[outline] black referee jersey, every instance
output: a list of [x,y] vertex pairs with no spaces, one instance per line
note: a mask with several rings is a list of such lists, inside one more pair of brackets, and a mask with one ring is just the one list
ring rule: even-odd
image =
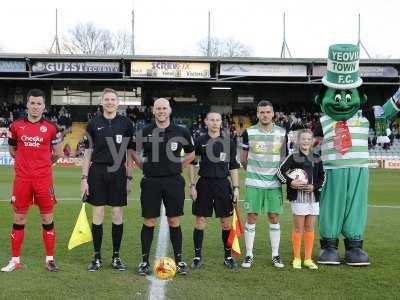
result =
[[132,122],[126,117],[117,114],[113,119],[107,119],[102,115],[95,118],[90,121],[87,126],[87,135],[85,138],[85,149],[94,149],[91,158],[91,162],[101,164],[113,165],[117,158],[122,159],[120,163],[125,162],[126,158],[125,152],[128,148],[133,150],[133,139],[134,131]]
[[238,169],[241,167],[236,158],[237,152],[237,147],[235,141],[228,135],[222,135],[216,138],[212,138],[207,134],[206,134],[196,139],[195,144],[195,152],[196,156],[200,156],[200,161],[199,176],[205,178],[227,178],[229,175],[229,170]]
[[135,138],[134,149],[138,152],[143,151],[143,173],[145,177],[161,177],[177,175],[182,172],[182,160],[181,153],[183,148],[185,153],[190,153],[194,151],[194,147],[190,133],[188,129],[180,125],[171,124],[166,128],[158,128],[154,122],[152,124],[145,126],[142,130],[137,132]]

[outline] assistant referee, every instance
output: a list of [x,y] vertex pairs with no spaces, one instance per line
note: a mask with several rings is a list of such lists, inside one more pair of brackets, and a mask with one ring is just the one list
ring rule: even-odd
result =
[[119,101],[117,93],[113,89],[105,88],[101,98],[103,110],[103,114],[91,120],[87,126],[87,137],[85,145],[85,150],[81,181],[81,193],[87,195],[87,202],[93,206],[92,230],[94,250],[94,258],[88,266],[88,271],[97,271],[102,267],[101,254],[101,250],[103,231],[104,209],[106,205],[111,206],[112,224],[112,233],[113,251],[111,263],[112,267],[118,271],[122,271],[126,270],[126,266],[121,260],[119,254],[123,231],[123,216],[122,207],[127,205],[127,195],[130,191],[130,182],[132,179],[132,171],[129,163],[125,167],[127,148],[132,148],[133,142],[132,138],[134,133],[133,125],[129,119],[116,113],[117,112]]
[[[200,158],[199,179],[195,185],[195,173],[193,164],[189,166],[190,192],[193,201],[192,208],[192,212],[196,217],[196,223],[193,233],[194,249],[195,255],[191,265],[192,269],[198,269],[203,264],[202,253],[202,247],[206,218],[212,216],[214,209],[216,218],[220,218],[224,251],[224,265],[231,270],[237,268],[237,264],[231,254],[231,248],[228,244],[229,233],[231,228],[230,217],[233,213],[233,205],[236,204],[239,197],[239,180],[238,169],[241,167],[236,158],[236,143],[230,138],[229,133],[221,133],[221,114],[214,112],[209,112],[205,120],[208,130],[207,134],[199,137],[195,142],[195,153],[197,158]],[[228,180],[230,175],[232,183]]]
[[[138,272],[141,276],[150,274],[150,270],[149,255],[153,238],[154,229],[158,218],[160,215],[161,201],[164,205],[169,226],[170,238],[173,248],[175,260],[177,267],[177,273],[183,275],[187,273],[187,267],[186,263],[182,261],[182,233],[180,225],[180,217],[183,213],[185,194],[184,190],[185,184],[185,179],[181,176],[182,168],[190,164],[194,157],[194,148],[189,130],[184,127],[172,124],[170,120],[170,116],[172,111],[168,100],[160,98],[154,102],[153,113],[155,118],[155,122],[143,128],[144,129],[136,134],[135,147],[135,151],[132,151],[132,156],[135,162],[143,171],[143,177],[141,181],[141,194],[140,198],[142,210],[142,216],[144,220],[141,232],[142,260],[138,267]],[[184,158],[181,157],[182,148],[186,154]],[[141,151],[143,151],[143,162],[139,156]]]

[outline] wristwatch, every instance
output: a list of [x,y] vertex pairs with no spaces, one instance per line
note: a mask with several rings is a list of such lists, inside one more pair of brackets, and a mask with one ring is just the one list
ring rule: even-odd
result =
[[134,178],[132,176],[128,176],[127,174],[126,178],[130,181]]
[[81,180],[86,179],[88,179],[88,176],[86,175],[81,175]]
[[239,191],[240,187],[238,186],[233,186],[233,189],[238,189]]

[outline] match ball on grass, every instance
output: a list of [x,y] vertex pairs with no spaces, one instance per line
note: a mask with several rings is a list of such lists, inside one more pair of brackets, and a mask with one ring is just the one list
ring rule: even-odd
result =
[[294,170],[290,170],[287,174],[288,177],[294,180],[298,180],[306,184],[308,183],[308,178],[307,174],[304,170],[300,169],[292,169]]
[[164,257],[157,259],[154,264],[154,270],[153,270],[156,277],[162,280],[167,280],[173,278],[175,275],[177,270],[175,262],[172,258],[167,257]]

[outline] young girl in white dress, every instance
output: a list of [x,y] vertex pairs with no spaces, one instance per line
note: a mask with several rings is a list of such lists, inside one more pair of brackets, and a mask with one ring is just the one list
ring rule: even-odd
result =
[[303,266],[310,269],[319,269],[312,259],[312,253],[314,241],[314,228],[316,219],[319,214],[319,197],[325,179],[325,175],[319,155],[313,153],[313,135],[311,131],[307,129],[303,129],[298,132],[298,137],[297,139],[299,150],[289,155],[281,165],[278,172],[278,176],[282,183],[287,184],[287,199],[291,202],[293,217],[293,222],[292,241],[294,258],[292,264],[294,269],[302,269],[301,250],[302,237],[304,237],[304,259]]

